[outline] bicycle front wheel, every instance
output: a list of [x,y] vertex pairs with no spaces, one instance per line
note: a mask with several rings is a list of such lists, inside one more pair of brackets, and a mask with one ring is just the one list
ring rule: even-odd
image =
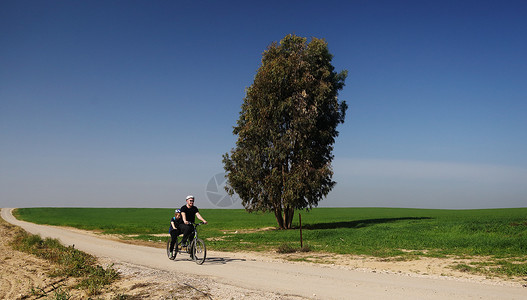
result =
[[204,241],[200,239],[195,239],[192,243],[192,252],[191,250],[193,260],[198,264],[201,265],[205,261],[206,257],[206,247]]

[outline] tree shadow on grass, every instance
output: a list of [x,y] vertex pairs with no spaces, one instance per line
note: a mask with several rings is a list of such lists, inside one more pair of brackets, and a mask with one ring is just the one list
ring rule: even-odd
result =
[[388,218],[370,219],[349,221],[341,222],[323,223],[307,224],[302,226],[302,228],[307,230],[324,229],[350,228],[362,228],[378,224],[391,223],[399,221],[410,220],[422,220],[433,219],[430,217],[403,217],[399,218]]

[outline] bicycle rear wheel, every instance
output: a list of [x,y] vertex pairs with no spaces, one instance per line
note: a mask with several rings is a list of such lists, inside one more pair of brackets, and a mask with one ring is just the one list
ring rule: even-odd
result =
[[202,265],[206,258],[206,247],[204,241],[200,239],[194,239],[192,243],[192,247],[191,254],[193,259],[197,264]]
[[171,237],[169,237],[167,242],[167,246],[166,251],[167,249],[167,255],[169,259],[173,260],[175,259],[178,252],[178,248],[177,237],[176,239],[176,243],[174,244],[174,248],[172,252],[170,251]]

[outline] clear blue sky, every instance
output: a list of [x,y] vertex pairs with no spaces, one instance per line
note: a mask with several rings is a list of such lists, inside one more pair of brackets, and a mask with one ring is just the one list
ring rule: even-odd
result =
[[231,129],[237,120],[246,87],[251,85],[265,47],[289,34],[326,39],[337,71],[349,70],[349,76],[339,98],[348,102],[350,108],[335,145],[334,174],[337,185],[320,206],[367,206],[439,208],[527,207],[527,1],[130,1],[0,1],[0,207],[52,206],[173,207],[182,205],[185,194],[196,194],[198,207],[216,207],[207,195],[209,179],[223,171],[221,156],[236,145]]

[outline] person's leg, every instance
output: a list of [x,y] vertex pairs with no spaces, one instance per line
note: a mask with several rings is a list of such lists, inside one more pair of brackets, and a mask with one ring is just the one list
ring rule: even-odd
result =
[[182,224],[181,224],[179,228],[183,233],[182,241],[181,244],[186,244],[188,242],[188,238],[192,231],[190,225]]
[[177,240],[177,237],[179,234],[178,230],[172,230],[170,233],[171,237],[170,250],[171,253],[174,249],[174,247]]

